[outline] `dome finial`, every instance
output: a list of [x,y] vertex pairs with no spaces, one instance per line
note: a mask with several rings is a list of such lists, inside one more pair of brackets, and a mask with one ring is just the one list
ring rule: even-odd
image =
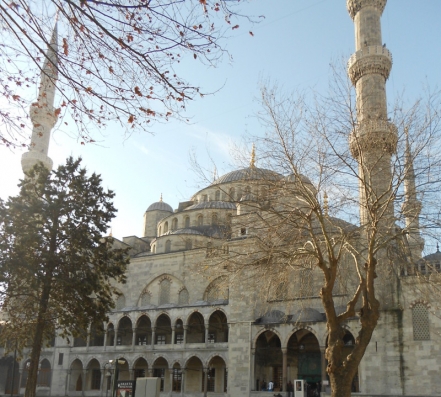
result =
[[161,192],[160,198],[160,202],[163,202],[163,196]]
[[255,167],[255,146],[253,142],[252,147],[250,163],[250,167],[253,168]]

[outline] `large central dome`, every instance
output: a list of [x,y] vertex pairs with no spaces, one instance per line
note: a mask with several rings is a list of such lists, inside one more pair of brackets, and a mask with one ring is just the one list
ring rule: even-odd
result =
[[232,171],[222,176],[213,182],[212,185],[215,185],[224,183],[228,183],[236,181],[251,180],[268,180],[273,181],[281,179],[283,176],[275,172],[265,169],[254,167],[248,167],[246,168]]

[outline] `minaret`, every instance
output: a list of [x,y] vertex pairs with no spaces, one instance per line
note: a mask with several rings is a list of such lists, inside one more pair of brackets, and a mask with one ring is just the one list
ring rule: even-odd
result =
[[30,106],[30,116],[33,126],[31,141],[28,152],[24,153],[21,160],[22,167],[24,174],[34,167],[38,162],[42,162],[47,169],[51,171],[53,162],[48,156],[49,143],[51,131],[57,120],[54,107],[55,86],[58,76],[58,47],[57,42],[58,38],[57,29],[57,23],[55,23],[50,43],[48,47],[43,66],[41,71],[40,84],[37,101]]
[[424,240],[420,235],[419,217],[422,209],[422,203],[417,199],[415,181],[415,176],[412,156],[409,143],[408,130],[406,130],[405,174],[404,181],[405,200],[402,206],[402,210],[405,218],[407,233],[407,239],[412,261],[414,262],[421,259],[424,246]]
[[382,215],[379,225],[386,226],[387,230],[392,226],[394,218],[391,194],[391,157],[396,150],[397,140],[397,128],[388,121],[385,84],[392,66],[392,57],[390,53],[382,42],[380,19],[387,0],[347,0],[347,9],[354,22],[356,51],[348,61],[348,74],[356,90],[357,125],[350,136],[350,148],[352,154],[359,164],[360,190],[360,217],[361,225],[366,225],[371,220],[367,206],[371,204],[377,203],[380,209],[375,212]]

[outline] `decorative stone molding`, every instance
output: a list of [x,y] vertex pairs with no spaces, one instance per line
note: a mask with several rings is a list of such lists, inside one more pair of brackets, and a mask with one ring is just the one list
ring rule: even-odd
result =
[[397,129],[395,125],[385,120],[377,119],[376,120],[368,119],[360,123],[349,136],[349,144],[351,152],[354,158],[358,158],[361,152],[368,152],[374,150],[380,150],[391,154],[395,153],[398,139]]
[[432,308],[431,307],[429,302],[423,299],[418,299],[410,304],[409,307],[410,309],[414,308],[417,304],[421,304],[425,306],[428,309]]
[[381,15],[386,5],[387,0],[347,0],[347,8],[348,12],[353,20],[354,20],[356,14],[364,7],[370,6],[373,7],[377,8],[380,12]]
[[368,46],[358,51],[351,56],[348,62],[348,74],[354,86],[360,78],[367,74],[380,74],[387,80],[389,76],[392,65],[392,56],[389,50],[382,46]]

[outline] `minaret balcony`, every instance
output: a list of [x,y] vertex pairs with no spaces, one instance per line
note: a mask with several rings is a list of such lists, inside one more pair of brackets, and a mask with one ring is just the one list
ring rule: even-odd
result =
[[383,11],[386,5],[387,0],[347,0],[347,9],[352,19],[354,20],[356,14],[364,7],[370,6],[378,9],[380,13],[383,13]]
[[392,65],[392,55],[390,51],[383,46],[366,46],[356,52],[349,58],[348,65],[348,74],[354,86],[361,77],[367,74],[381,74],[387,81]]
[[390,154],[395,153],[398,140],[398,134],[396,126],[392,123],[388,121],[379,119],[369,119],[361,121],[349,136],[349,144],[352,155],[357,159],[362,152],[367,153],[374,151],[386,152]]

